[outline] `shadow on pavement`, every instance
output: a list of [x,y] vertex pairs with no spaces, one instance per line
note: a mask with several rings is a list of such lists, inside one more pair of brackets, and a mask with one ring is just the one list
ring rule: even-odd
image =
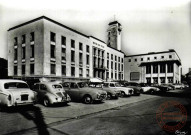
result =
[[[3,108],[1,106],[1,112],[14,113],[18,113],[25,117],[26,119],[31,121],[32,120],[35,124],[38,131],[38,134],[41,135],[49,135],[49,133],[47,129],[47,126],[44,120],[44,117],[40,108],[36,106],[19,106],[19,107]],[[22,130],[17,132],[21,132],[26,130],[28,129],[24,129]]]

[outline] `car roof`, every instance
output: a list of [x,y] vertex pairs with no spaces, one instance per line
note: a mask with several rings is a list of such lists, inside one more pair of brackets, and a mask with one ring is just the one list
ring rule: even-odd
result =
[[27,83],[25,81],[13,79],[0,79],[0,84],[3,84],[9,82],[18,82]]
[[39,82],[34,84],[40,84],[51,85],[56,84],[60,85],[60,83],[56,82]]

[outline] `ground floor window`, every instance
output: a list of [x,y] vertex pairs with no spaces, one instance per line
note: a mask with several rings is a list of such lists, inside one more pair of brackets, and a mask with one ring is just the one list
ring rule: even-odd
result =
[[151,78],[146,78],[146,80],[148,84],[151,83]]
[[173,83],[173,77],[168,77],[168,83]]
[[161,77],[160,80],[161,83],[165,83],[165,77]]
[[156,77],[153,78],[153,83],[157,83],[158,85],[158,78]]
[[71,67],[71,76],[75,76],[75,67]]

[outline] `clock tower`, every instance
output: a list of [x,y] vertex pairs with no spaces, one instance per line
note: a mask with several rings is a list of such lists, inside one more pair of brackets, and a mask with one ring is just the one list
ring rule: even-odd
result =
[[107,45],[118,50],[121,50],[121,35],[122,27],[120,23],[117,21],[113,21],[115,22],[110,22],[109,25],[109,27],[107,31],[108,33],[108,40]]

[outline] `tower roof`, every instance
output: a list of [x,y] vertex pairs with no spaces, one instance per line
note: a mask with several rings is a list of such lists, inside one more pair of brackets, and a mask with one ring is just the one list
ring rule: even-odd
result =
[[109,25],[118,24],[121,26],[121,24],[117,21],[112,21],[114,22],[110,22]]

